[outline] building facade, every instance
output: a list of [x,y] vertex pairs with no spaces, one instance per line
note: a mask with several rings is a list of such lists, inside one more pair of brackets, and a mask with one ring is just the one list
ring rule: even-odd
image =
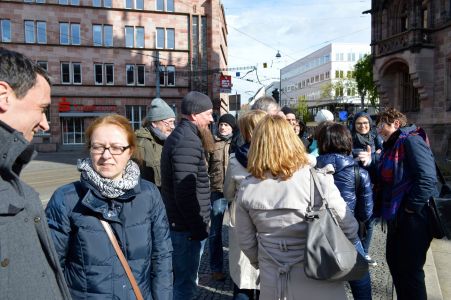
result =
[[84,131],[95,117],[110,113],[118,113],[127,117],[135,129],[140,126],[151,100],[159,95],[178,113],[182,97],[191,90],[197,90],[210,96],[214,103],[214,110],[218,114],[228,110],[228,98],[219,90],[219,77],[227,65],[227,29],[224,10],[220,0],[62,0],[10,0],[0,2],[0,46],[21,52],[35,60],[48,71],[53,80],[52,95],[52,104],[49,111],[50,131],[35,136],[34,142],[40,151],[51,151],[84,145]]
[[431,141],[431,145],[436,157],[449,160],[451,156],[451,42],[451,1],[436,0],[412,1],[401,0],[393,1],[379,1],[373,0],[371,9],[372,21],[372,53],[374,60],[374,79],[379,91],[381,107],[395,107],[407,115],[409,122],[415,123],[424,128],[428,134]]
[[308,55],[281,69],[281,106],[296,106],[299,100],[305,100],[308,106],[312,108],[312,113],[315,114],[317,109],[338,103],[345,104],[360,105],[360,98],[357,91],[353,77],[354,66],[361,57],[370,53],[370,45],[351,43],[332,43]]

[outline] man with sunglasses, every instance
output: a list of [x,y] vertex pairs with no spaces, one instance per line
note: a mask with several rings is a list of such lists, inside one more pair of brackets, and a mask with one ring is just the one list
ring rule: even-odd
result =
[[142,178],[152,182],[159,188],[161,187],[160,163],[161,159],[161,154],[165,140],[168,137],[175,127],[175,114],[171,107],[161,98],[156,98],[152,100],[147,116],[143,122],[143,126],[135,132],[138,142],[138,147],[137,149],[142,162],[139,164]]

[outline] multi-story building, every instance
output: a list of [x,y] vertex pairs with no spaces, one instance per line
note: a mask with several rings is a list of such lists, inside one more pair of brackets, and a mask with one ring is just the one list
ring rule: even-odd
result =
[[281,69],[280,73],[281,81],[281,106],[293,106],[297,104],[299,100],[305,100],[308,106],[312,108],[312,113],[316,113],[316,109],[339,103],[356,104],[360,105],[360,98],[355,87],[355,81],[353,78],[353,69],[358,60],[370,52],[370,45],[351,43],[332,43],[308,55]]
[[182,99],[189,90],[196,90],[211,96],[217,114],[227,110],[228,102],[226,95],[220,93],[219,78],[222,69],[227,68],[227,29],[223,7],[220,0],[149,0],[1,0],[0,5],[0,46],[21,52],[35,60],[49,72],[53,79],[52,102],[49,113],[50,131],[35,137],[34,142],[40,151],[50,151],[84,144],[84,130],[95,117],[108,113],[118,113],[126,116],[135,128],[139,127],[151,100],[159,94],[177,113]]
[[399,0],[395,1],[381,1],[373,0],[371,9],[372,21],[372,54],[374,58],[373,77],[378,88],[381,107],[394,107],[406,113],[409,121],[424,127],[429,136],[432,148],[437,157],[451,159],[451,39],[451,7],[449,1],[430,0],[416,1]]

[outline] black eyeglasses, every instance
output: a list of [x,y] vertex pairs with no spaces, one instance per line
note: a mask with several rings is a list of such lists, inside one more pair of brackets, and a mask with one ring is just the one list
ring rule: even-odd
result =
[[109,151],[111,155],[119,155],[123,153],[128,149],[130,148],[130,145],[126,146],[121,146],[113,145],[109,147],[105,147],[104,145],[91,145],[90,149],[91,153],[96,154],[105,154],[103,153],[107,150]]

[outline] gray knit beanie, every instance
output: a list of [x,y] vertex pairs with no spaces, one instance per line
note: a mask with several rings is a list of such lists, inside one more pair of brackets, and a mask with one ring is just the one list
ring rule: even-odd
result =
[[171,107],[162,99],[160,98],[154,98],[151,103],[151,105],[147,114],[147,119],[150,121],[158,121],[167,119],[171,118],[175,118],[175,114]]
[[202,93],[195,91],[191,91],[183,98],[181,106],[181,113],[187,115],[202,113],[203,112],[213,108],[212,102],[210,98],[206,95]]

